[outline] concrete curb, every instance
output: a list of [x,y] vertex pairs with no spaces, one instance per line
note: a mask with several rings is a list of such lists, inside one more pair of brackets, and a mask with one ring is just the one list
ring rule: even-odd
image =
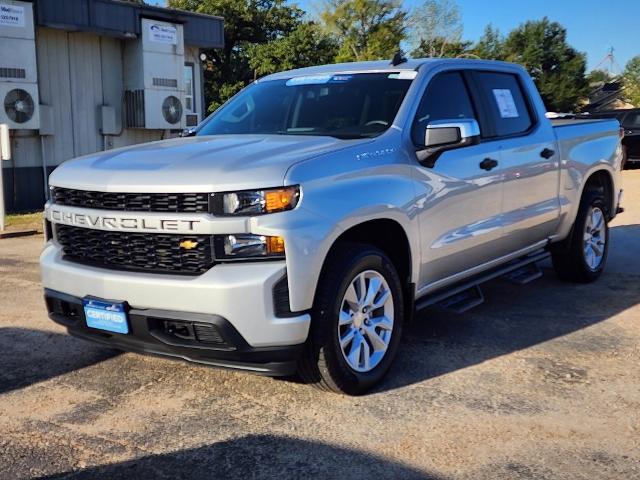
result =
[[8,231],[0,232],[0,239],[7,238],[11,238],[27,236],[35,235],[39,233],[38,230],[32,229],[28,230],[26,230]]

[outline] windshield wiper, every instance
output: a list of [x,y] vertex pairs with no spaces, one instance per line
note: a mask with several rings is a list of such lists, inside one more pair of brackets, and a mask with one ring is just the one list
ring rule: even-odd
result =
[[308,132],[285,130],[282,130],[275,133],[280,135],[299,136],[327,136],[339,139],[347,140],[348,139],[355,139],[368,138],[377,134],[354,133],[350,134],[344,133],[345,134],[326,132],[322,132],[306,131]]
[[370,138],[376,134],[369,134],[361,133],[359,134],[326,134],[329,136],[335,137],[335,138],[347,140],[348,139],[353,139]]

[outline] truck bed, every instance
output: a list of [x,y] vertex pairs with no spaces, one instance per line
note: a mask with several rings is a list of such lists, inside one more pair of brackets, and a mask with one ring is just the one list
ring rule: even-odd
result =
[[566,119],[550,119],[553,127],[562,127],[576,125],[582,125],[595,123],[599,123],[607,121],[615,120],[617,123],[617,120],[613,119],[606,119],[574,118],[568,118]]
[[551,122],[559,142],[580,138],[583,141],[591,141],[606,136],[612,136],[619,137],[620,125],[616,119],[558,119]]

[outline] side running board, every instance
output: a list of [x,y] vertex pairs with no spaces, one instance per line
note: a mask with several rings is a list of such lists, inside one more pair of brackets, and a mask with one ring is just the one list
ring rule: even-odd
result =
[[543,273],[538,264],[539,263],[530,263],[510,272],[503,275],[504,278],[516,284],[521,285],[525,285],[541,277]]
[[522,285],[526,284],[542,276],[542,272],[537,263],[548,258],[550,254],[545,250],[541,250],[476,276],[461,283],[426,295],[416,300],[416,311],[432,306],[456,313],[462,313],[484,302],[484,296],[481,290],[480,285],[490,280],[503,276],[510,281]]

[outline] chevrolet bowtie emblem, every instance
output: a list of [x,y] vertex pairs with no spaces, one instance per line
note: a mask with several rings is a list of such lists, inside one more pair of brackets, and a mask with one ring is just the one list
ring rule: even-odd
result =
[[188,240],[184,240],[179,243],[180,248],[187,249],[185,250],[190,250],[197,247],[198,246],[198,242],[196,241]]

